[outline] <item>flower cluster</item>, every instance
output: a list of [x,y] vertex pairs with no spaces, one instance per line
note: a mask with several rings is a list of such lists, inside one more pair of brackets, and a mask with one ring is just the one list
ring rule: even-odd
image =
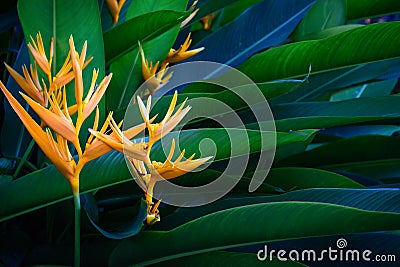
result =
[[[186,99],[174,113],[178,96],[176,91],[173,96],[168,110],[164,118],[158,123],[154,123],[155,117],[150,118],[151,96],[149,96],[145,105],[140,97],[137,97],[137,102],[146,128],[148,132],[148,141],[135,142],[125,138],[119,127],[112,118],[109,118],[113,131],[109,134],[90,129],[91,134],[95,136],[114,149],[125,154],[138,182],[145,192],[146,200],[148,204],[148,214],[146,220],[148,224],[152,224],[160,220],[158,208],[160,201],[153,203],[153,190],[156,182],[165,179],[171,179],[182,175],[193,170],[208,161],[211,157],[200,158],[194,160],[194,154],[188,158],[183,160],[185,152],[184,150],[173,162],[172,157],[175,151],[175,142],[173,139],[170,150],[165,162],[152,161],[150,157],[150,152],[153,144],[172,131],[189,111],[191,107],[186,105]],[[143,129],[141,125],[129,129],[125,131],[136,135]],[[122,137],[117,140],[115,137],[116,134]]]
[[[24,99],[41,120],[40,125],[35,121],[0,81],[0,88],[28,131],[41,149],[59,171],[70,183],[74,196],[79,196],[79,176],[86,163],[97,158],[114,149],[126,155],[136,175],[138,181],[144,190],[148,207],[147,223],[151,224],[159,220],[158,202],[153,203],[153,190],[157,181],[174,178],[191,171],[210,159],[209,158],[193,159],[194,155],[184,160],[184,151],[172,162],[172,157],[175,150],[175,141],[172,141],[170,152],[165,162],[151,161],[150,152],[153,145],[177,126],[182,119],[190,111],[190,106],[185,106],[186,100],[174,111],[177,101],[177,91],[173,96],[168,110],[164,118],[158,123],[154,123],[155,117],[150,118],[151,96],[149,96],[145,105],[140,97],[136,99],[144,122],[126,130],[121,131],[122,121],[118,124],[114,121],[111,111],[100,128],[100,113],[97,107],[105,92],[112,78],[112,73],[105,77],[97,84],[99,70],[94,69],[92,73],[92,80],[85,97],[82,71],[89,63],[91,59],[85,61],[86,55],[87,43],[85,42],[80,54],[76,50],[72,35],[69,40],[69,52],[61,69],[57,73],[52,62],[54,50],[53,38],[50,44],[49,57],[45,51],[42,38],[40,32],[28,47],[36,63],[29,69],[23,65],[23,77],[7,65],[8,70],[26,94],[20,92]],[[84,122],[95,111],[93,127],[89,130],[90,134],[84,147],[81,143],[80,138],[81,129]],[[75,104],[69,105],[67,101],[66,85],[74,80],[74,86]],[[187,51],[190,42],[171,54],[171,58],[185,58]],[[132,139],[144,130],[148,130],[148,141],[137,142]],[[166,79],[161,76],[154,75],[158,62],[154,67],[150,65],[147,75],[151,74],[157,83]],[[37,64],[47,77],[47,82],[43,78],[40,83],[37,70]],[[73,157],[70,144],[74,147],[77,157]],[[71,119],[74,114],[77,119]]]
[[[82,70],[87,66],[91,59],[85,62],[87,43],[84,43],[81,54],[76,53],[73,37],[69,39],[70,50],[63,65],[55,76],[53,69],[56,67],[52,64],[53,54],[53,38],[50,45],[49,59],[46,54],[40,32],[34,42],[33,37],[28,47],[35,61],[34,66],[30,65],[30,73],[24,65],[23,68],[24,78],[14,70],[7,66],[11,74],[26,94],[19,92],[24,99],[41,120],[40,125],[33,119],[0,81],[0,87],[12,107],[22,121],[26,128],[43,152],[70,183],[74,194],[79,193],[79,176],[84,164],[112,150],[111,148],[101,142],[97,142],[90,137],[83,152],[79,137],[83,122],[96,110],[93,128],[97,128],[99,121],[99,111],[97,106],[105,92],[112,76],[111,74],[105,77],[96,88],[96,83],[98,75],[98,70],[93,70],[92,81],[85,99],[83,96],[84,88],[82,76]],[[76,104],[68,106],[65,86],[74,79],[75,97]],[[37,70],[37,64],[47,77],[47,82],[42,79],[42,83],[39,82]],[[73,145],[78,155],[78,161],[73,158],[69,144]],[[77,117],[75,123],[71,118],[75,113]],[[107,128],[108,124],[102,127]]]
[[172,63],[176,63],[187,59],[191,57],[204,50],[204,47],[199,48],[191,50],[188,50],[192,42],[191,38],[191,33],[189,33],[186,39],[182,45],[176,50],[173,48],[171,48],[168,54],[162,63],[158,60],[154,65],[153,62],[146,59],[142,46],[141,46],[139,42],[139,47],[141,56],[142,66],[142,74],[147,86],[145,91],[141,96],[142,98],[150,95],[154,95],[156,91],[160,89],[164,85],[168,82],[172,75],[172,72],[168,73],[168,65]]

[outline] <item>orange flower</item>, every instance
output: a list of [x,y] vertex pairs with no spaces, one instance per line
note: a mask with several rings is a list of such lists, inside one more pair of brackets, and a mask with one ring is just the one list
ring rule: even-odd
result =
[[165,61],[170,63],[174,63],[185,60],[186,59],[195,55],[205,49],[203,47],[192,50],[186,50],[190,47],[192,40],[190,39],[191,33],[189,33],[185,41],[180,47],[178,50],[171,48],[169,53]]

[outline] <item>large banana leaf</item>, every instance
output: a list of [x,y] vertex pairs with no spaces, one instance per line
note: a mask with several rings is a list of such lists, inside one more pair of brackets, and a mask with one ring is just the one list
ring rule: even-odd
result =
[[378,160],[391,159],[400,157],[400,141],[397,137],[374,135],[367,135],[363,136],[359,136],[351,138],[342,139],[316,148],[302,153],[298,155],[294,155],[280,162],[279,165],[284,166],[305,166],[312,167],[333,164],[368,161],[373,160]]
[[347,8],[347,19],[351,21],[364,19],[366,18],[377,17],[390,14],[395,14],[400,12],[400,5],[399,1],[393,0],[380,1],[376,0],[366,0],[362,1],[358,0],[346,0]]
[[219,200],[211,204],[205,206],[193,208],[180,208],[163,219],[163,224],[156,226],[157,229],[164,230],[169,230],[188,222],[206,215],[222,210],[249,205],[265,203],[271,203],[289,201],[301,201],[322,203],[333,204],[361,209],[366,210],[384,212],[394,212],[399,213],[400,211],[398,203],[400,194],[399,190],[391,189],[334,189],[319,188],[315,189],[299,190],[294,192],[290,192],[277,196],[256,196],[237,198],[230,198]]
[[299,24],[292,36],[295,39],[300,40],[304,40],[304,37],[312,33],[313,33],[336,26],[343,25],[346,21],[346,4],[345,0],[318,0],[310,9],[302,20]]
[[[230,65],[236,66],[243,62],[254,53],[269,47],[279,44],[285,40],[294,29],[309,8],[310,8],[314,1],[310,0],[293,1],[283,0],[268,0],[255,5],[242,14],[235,20],[209,35],[196,44],[196,47],[206,47],[205,51],[191,58],[190,61],[201,60],[213,61]],[[250,35],[244,35],[249,32],[255,33]]]
[[[396,213],[374,212],[330,204],[297,202],[281,202],[277,203],[255,204],[228,209],[213,213],[182,225],[169,231],[149,231],[143,232],[136,236],[122,241],[115,249],[111,255],[109,265],[114,266],[139,265],[143,266],[177,258],[206,252],[275,240],[323,235],[329,235],[343,233],[356,233],[397,229],[400,222],[400,215]],[[150,254],[148,247],[152,248]]]
[[392,22],[369,25],[344,32],[326,39],[301,42],[282,46],[257,54],[237,68],[256,82],[264,82],[273,80],[307,76],[310,64],[312,68],[312,73],[318,73],[362,64],[366,64],[381,60],[389,60],[400,56],[399,50],[397,48],[400,44],[399,38],[394,38],[400,31],[400,22]]

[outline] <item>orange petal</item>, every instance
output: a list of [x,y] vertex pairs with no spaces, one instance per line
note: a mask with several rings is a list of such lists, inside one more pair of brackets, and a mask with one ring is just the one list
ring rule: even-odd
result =
[[75,128],[71,122],[63,115],[54,113],[45,108],[24,94],[20,93],[22,96],[31,107],[46,124],[56,132],[61,135],[68,140],[74,144],[77,138],[75,132]]
[[75,49],[74,43],[72,35],[71,35],[69,40],[71,59],[72,65],[75,78],[75,95],[76,103],[78,107],[78,114],[82,111],[81,108],[82,104],[83,92],[83,86],[82,69],[79,63]]
[[50,66],[48,60],[47,62],[47,58],[45,58],[37,51],[34,48],[31,44],[28,44],[27,46],[35,60],[43,71],[44,71],[46,75],[50,75]]
[[85,119],[91,114],[94,109],[98,104],[103,96],[111,80],[112,76],[112,74],[107,75],[100,84],[97,89],[93,94],[89,101],[85,107],[83,111],[83,118]]

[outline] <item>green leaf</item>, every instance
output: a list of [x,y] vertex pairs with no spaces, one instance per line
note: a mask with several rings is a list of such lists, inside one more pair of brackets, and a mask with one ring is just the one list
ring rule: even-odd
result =
[[[269,132],[228,128],[224,129],[204,128],[206,129],[187,130],[179,132],[174,132],[164,137],[162,141],[154,145],[154,149],[151,154],[152,158],[159,160],[165,156],[164,149],[168,152],[172,139],[179,140],[179,147],[184,148],[188,156],[194,153],[200,157],[214,155],[213,161],[224,160],[233,157],[272,149],[275,143],[275,132]],[[296,142],[305,142],[314,136],[316,130],[301,130],[303,131],[283,132],[276,132],[276,147],[290,144]],[[206,139],[206,144],[202,142]],[[210,145],[212,143],[216,146]]]
[[[187,266],[187,265],[200,267],[205,266],[219,266],[222,262],[226,266],[265,266],[265,262],[258,260],[256,254],[235,252],[219,251],[214,251],[212,252],[202,253],[200,254],[187,256],[163,262],[157,264],[157,266]],[[290,261],[279,261],[275,258],[273,262],[273,266],[280,267],[278,266],[286,267],[307,266],[298,262]]]
[[364,136],[360,136],[351,138],[342,139],[316,148],[288,158],[278,163],[279,166],[304,166],[311,167],[334,164],[366,161],[375,160],[382,160],[400,157],[400,139],[393,137],[374,135],[368,135]]
[[290,1],[286,0],[273,0],[261,2],[253,6],[232,22],[212,33],[204,38],[196,44],[195,48],[201,47],[205,47],[204,51],[192,57],[189,61],[204,60],[217,62],[236,67],[255,53],[284,42],[310,7],[314,4],[313,0]]
[[372,117],[374,116],[379,117],[394,118],[400,115],[399,109],[397,108],[400,103],[400,98],[396,96],[384,96],[380,97],[373,97],[354,99],[337,102],[306,102],[272,105],[272,109],[274,116],[277,120],[291,118],[322,116],[328,117],[332,116],[336,117],[341,116],[353,116],[357,117],[364,116]]
[[[196,10],[198,8],[199,10],[196,15],[185,27],[185,28],[190,27],[193,23],[210,14],[214,12],[216,12],[226,7],[242,1],[236,0],[222,0],[218,1],[208,0],[201,0],[196,6]],[[195,1],[190,1],[191,4]]]
[[[384,96],[382,97],[373,97],[354,99],[338,102],[306,102],[272,105],[271,107],[273,112],[277,131],[284,131],[304,129],[318,129],[341,126],[360,123],[385,121],[390,119],[394,120],[400,117],[400,113],[397,107],[400,103],[400,99],[396,96]],[[249,123],[245,126],[250,129],[258,129],[257,123],[269,125],[271,122],[260,122],[256,123]]]
[[230,198],[219,200],[208,205],[193,208],[179,208],[173,213],[163,218],[163,223],[155,227],[160,230],[170,230],[180,225],[215,212],[241,206],[265,203],[277,203],[289,201],[296,201],[332,204],[344,206],[371,211],[384,212],[393,212],[400,213],[399,202],[400,191],[393,189],[320,189],[309,189],[290,192],[276,196],[258,196],[235,198]]
[[281,202],[277,203],[258,204],[245,206],[219,211],[182,225],[172,230],[163,232],[143,232],[135,237],[124,240],[117,246],[111,255],[109,263],[110,266],[147,265],[186,256],[229,248],[275,240],[344,233],[352,233],[391,230],[397,229],[400,222],[400,214],[367,211],[329,204],[297,202]]
[[375,0],[366,0],[362,1],[358,0],[346,0],[347,4],[347,19],[351,21],[364,19],[365,18],[377,17],[390,14],[395,14],[400,12],[400,2],[396,0],[387,0],[383,1]]
[[331,37],[326,39],[301,42],[292,44],[285,45],[265,51],[254,56],[237,68],[246,74],[255,82],[262,82],[303,76],[307,75],[310,64],[312,67],[312,73],[316,73],[363,64],[371,63],[380,60],[386,60],[400,57],[400,52],[398,48],[400,45],[400,40],[394,37],[400,33],[400,22],[393,22],[389,23],[380,23],[354,29]]
[[[295,118],[284,119],[275,121],[277,131],[284,131],[306,129],[320,129],[339,126],[350,125],[360,123],[376,123],[387,120],[390,116],[387,117],[383,116],[350,116],[311,116]],[[255,123],[246,125],[246,127],[250,129],[257,127]]]
[[377,82],[368,83],[363,85],[356,86],[339,91],[331,95],[330,101],[341,101],[350,99],[363,97],[382,96],[386,96],[390,95],[397,83],[397,79],[391,79],[389,80],[385,80]]
[[159,35],[180,24],[189,14],[188,12],[183,12],[169,11],[163,10],[165,11],[156,11],[135,17],[113,28],[104,34],[104,45],[106,60],[106,65],[108,65],[119,57],[120,57],[138,47],[138,41],[145,42]]
[[363,188],[365,187],[344,176],[335,173],[317,169],[293,167],[289,167],[285,168],[275,168],[271,169],[266,180],[266,182],[287,191],[292,190],[312,188]]
[[217,23],[219,27],[223,26],[226,24],[231,22],[239,16],[246,10],[252,6],[262,1],[263,0],[249,0],[247,1],[239,1],[229,5],[222,10],[221,11],[217,19],[217,21],[213,22],[213,24]]
[[354,173],[367,176],[368,177],[388,183],[392,182],[393,179],[395,183],[400,177],[400,171],[398,167],[400,163],[400,159],[385,159],[381,160],[371,160],[359,162],[349,162],[320,166],[325,169],[330,170],[344,171],[350,173]]
[[345,0],[318,0],[310,9],[300,23],[296,29],[292,36],[296,40],[304,40],[304,37],[312,33],[316,33],[329,28],[345,24],[347,16],[346,11],[346,5]]
[[[178,177],[172,180],[173,183],[181,186],[190,187],[196,187],[205,185],[210,183],[214,181],[221,176],[222,172],[218,171],[209,168],[198,172],[188,173],[180,177]],[[246,176],[228,175],[224,174],[224,176],[229,177],[234,180],[239,180],[235,187],[228,193],[235,195],[247,195],[249,194],[248,190],[251,179],[251,174]],[[277,187],[264,182],[259,188],[258,187],[256,193],[272,194],[283,193],[284,191]]]
[[363,135],[376,135],[395,136],[400,130],[400,126],[394,125],[356,125],[354,126],[336,127],[329,129],[325,129],[319,132],[321,134],[335,136],[343,138],[347,138],[352,137]]
[[319,97],[323,97],[341,89],[347,88],[347,87],[361,84],[388,77],[389,79],[397,77],[399,72],[398,68],[400,61],[399,57],[395,59],[380,61],[332,70],[322,71],[321,73],[311,74],[308,78],[308,83],[299,84],[297,88],[288,94],[280,96],[270,100],[270,104],[276,104],[302,101],[320,101]]
[[146,14],[152,12],[163,10],[181,11],[185,11],[186,9],[188,0],[169,0],[171,1],[163,0],[154,1],[140,0],[133,0],[131,5],[128,10],[127,15],[127,19]]
[[299,38],[300,41],[311,40],[315,40],[324,39],[353,29],[365,26],[366,25],[358,24],[349,24],[347,25],[343,25],[337,26],[330,28],[324,29],[320,31],[311,33],[300,37]]

